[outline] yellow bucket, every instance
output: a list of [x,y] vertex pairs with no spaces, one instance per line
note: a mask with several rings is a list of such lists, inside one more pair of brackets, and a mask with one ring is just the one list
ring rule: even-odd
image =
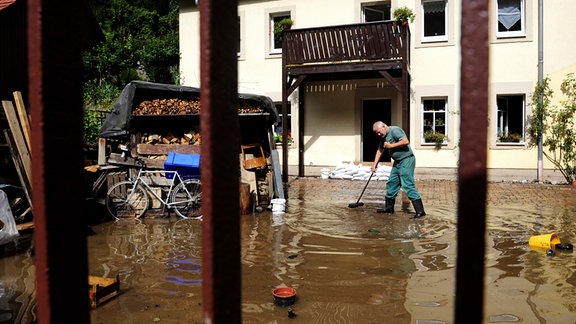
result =
[[529,245],[532,247],[550,249],[555,248],[555,244],[560,244],[561,242],[557,235],[554,233],[550,233],[552,234],[547,234],[532,236],[529,240]]

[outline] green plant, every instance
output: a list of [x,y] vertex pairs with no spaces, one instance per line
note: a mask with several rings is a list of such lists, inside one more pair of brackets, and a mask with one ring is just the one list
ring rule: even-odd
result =
[[435,145],[435,149],[438,150],[441,148],[447,138],[443,133],[437,132],[433,130],[426,130],[423,135],[424,137],[425,143],[434,143]]
[[99,130],[102,124],[104,118],[110,110],[115,101],[122,91],[110,83],[100,80],[94,79],[85,82],[83,88],[84,111],[83,118],[83,126],[84,142],[86,146],[94,146],[97,144],[99,136]]
[[102,115],[102,111],[92,108],[85,108],[83,118],[84,142],[86,146],[96,146],[99,136],[99,131],[103,121]]
[[274,34],[277,39],[281,40],[282,38],[282,32],[286,29],[290,29],[293,24],[294,23],[292,19],[288,17],[286,17],[274,23]]
[[542,146],[548,149],[543,151],[543,155],[560,171],[568,183],[573,183],[576,179],[576,132],[575,128],[576,114],[576,80],[573,74],[569,73],[563,81],[560,88],[567,100],[560,100],[560,107],[551,106],[551,100],[553,93],[549,85],[549,78],[547,77],[536,85],[535,90],[532,96],[533,114],[528,120],[529,125],[527,130],[530,137],[530,146],[536,146],[542,135]]
[[399,7],[394,10],[393,15],[394,20],[395,20],[405,25],[414,21],[415,17],[413,11],[409,8],[405,6],[401,7]]
[[[274,139],[275,143],[282,143],[283,141],[283,133],[275,133]],[[287,136],[288,143],[292,143],[293,139],[290,131],[288,131]]]
[[520,134],[516,133],[504,134],[506,133],[500,133],[498,137],[499,142],[517,142],[515,143],[521,142],[523,138],[522,137]]

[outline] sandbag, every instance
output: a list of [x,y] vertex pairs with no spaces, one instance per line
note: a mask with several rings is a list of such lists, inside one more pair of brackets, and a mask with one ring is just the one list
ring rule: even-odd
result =
[[11,242],[19,237],[19,235],[13,215],[10,206],[9,201],[5,192],[0,189],[0,245],[6,244]]

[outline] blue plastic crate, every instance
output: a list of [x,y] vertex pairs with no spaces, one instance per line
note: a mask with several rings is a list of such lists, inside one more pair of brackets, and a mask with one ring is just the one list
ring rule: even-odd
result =
[[[167,159],[164,165],[164,169],[167,171],[178,171],[179,175],[184,179],[200,178],[200,154],[183,154],[179,153],[169,152]],[[166,178],[172,179],[173,174],[166,174]]]

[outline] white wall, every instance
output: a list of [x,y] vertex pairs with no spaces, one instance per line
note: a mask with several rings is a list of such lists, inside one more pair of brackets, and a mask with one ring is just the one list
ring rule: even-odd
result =
[[[392,0],[392,8],[405,5],[415,10],[416,20],[410,27],[412,36],[411,49],[411,144],[416,153],[418,167],[457,167],[460,118],[460,9],[460,1],[449,0],[449,36],[447,42],[428,44],[420,43],[420,0]],[[242,50],[238,60],[239,80],[239,91],[269,96],[275,101],[281,101],[281,54],[269,54],[269,13],[289,10],[295,22],[293,28],[360,23],[360,7],[363,0],[280,0],[275,1],[239,1],[238,11],[241,21]],[[360,97],[381,96],[384,88],[389,88],[383,80],[372,80],[326,83],[308,83],[299,90],[305,92],[305,130],[304,143],[293,143],[289,153],[289,164],[297,165],[299,145],[304,145],[305,165],[332,166],[342,161],[358,161],[360,157]],[[493,168],[537,168],[537,149],[524,146],[507,147],[495,145],[496,94],[508,91],[521,91],[526,94],[527,104],[531,101],[531,94],[538,79],[538,0],[526,0],[528,36],[517,39],[496,39],[495,34],[490,33],[490,98],[488,109],[489,128],[488,167]],[[559,84],[568,72],[576,72],[576,33],[572,32],[576,26],[576,20],[572,19],[576,2],[563,0],[546,0],[544,11],[544,74],[552,78],[551,83],[556,94],[553,103],[557,104],[560,97]],[[199,63],[199,13],[188,1],[182,1],[180,21],[181,49],[182,55],[181,64],[183,85],[200,86]],[[420,144],[421,130],[420,104],[423,96],[446,95],[449,104],[448,144],[439,151]],[[298,134],[298,90],[290,98],[292,105],[292,135]],[[490,1],[490,22],[495,25],[496,1]],[[394,118],[400,118],[399,104],[394,103]],[[545,168],[554,168],[549,162],[545,161]],[[528,105],[527,114],[532,110]]]

